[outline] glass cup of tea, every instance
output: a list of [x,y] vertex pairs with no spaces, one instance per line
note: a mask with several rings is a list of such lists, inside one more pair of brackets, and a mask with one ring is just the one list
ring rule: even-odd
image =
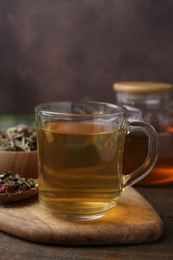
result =
[[[97,102],[53,102],[36,105],[35,114],[37,132],[38,152],[38,185],[39,201],[54,211],[57,216],[67,219],[78,220],[90,220],[99,218],[107,214],[112,208],[116,206],[120,196],[124,189],[135,184],[146,176],[154,166],[157,159],[158,142],[157,133],[153,127],[146,123],[142,122],[128,122],[126,108],[112,104]],[[123,175],[122,169],[123,161],[124,142],[127,135],[135,132],[144,133],[148,138],[148,149],[145,160],[139,168],[127,175]]]

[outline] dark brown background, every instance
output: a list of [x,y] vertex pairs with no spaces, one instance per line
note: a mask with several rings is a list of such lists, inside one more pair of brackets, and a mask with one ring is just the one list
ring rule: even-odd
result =
[[173,0],[56,0],[17,0],[13,1],[1,0],[0,5],[0,114],[14,113],[19,114],[33,113],[34,107],[39,102],[75,99],[87,99],[110,102],[115,100],[112,84],[117,81],[132,80],[173,82]]

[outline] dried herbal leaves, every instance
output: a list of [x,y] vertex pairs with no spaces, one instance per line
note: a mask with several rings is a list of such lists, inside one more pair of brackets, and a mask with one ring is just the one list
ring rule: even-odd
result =
[[4,131],[0,131],[0,150],[5,151],[32,151],[37,149],[36,137],[36,133],[35,129],[34,129],[22,124],[23,125],[19,125],[12,127],[9,128]]
[[24,191],[27,191],[33,188],[35,188],[37,187],[37,183],[34,179],[30,178],[26,178],[22,177],[18,174],[12,174],[11,172],[7,172],[7,173],[0,174],[0,193],[16,193]]

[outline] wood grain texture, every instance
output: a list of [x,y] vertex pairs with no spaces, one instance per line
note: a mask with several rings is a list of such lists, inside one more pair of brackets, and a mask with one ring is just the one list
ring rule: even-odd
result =
[[39,243],[66,245],[111,245],[150,242],[158,239],[163,234],[163,222],[154,209],[137,191],[132,188],[128,188],[123,192],[119,203],[116,208],[112,209],[108,215],[98,220],[86,221],[71,221],[58,218],[52,214],[52,212],[38,202],[37,198],[4,206],[5,205],[0,205],[0,230],[15,236]]
[[37,154],[37,151],[19,151],[21,152],[13,151],[0,151],[0,173],[3,173],[9,171],[14,173],[14,174],[18,173],[22,176],[26,178],[37,178],[38,176]]

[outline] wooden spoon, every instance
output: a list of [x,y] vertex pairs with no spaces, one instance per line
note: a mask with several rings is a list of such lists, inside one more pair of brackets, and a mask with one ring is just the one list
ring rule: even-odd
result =
[[0,202],[13,202],[27,199],[36,195],[37,195],[38,191],[37,188],[32,188],[26,191],[21,191],[13,193],[0,193]]

